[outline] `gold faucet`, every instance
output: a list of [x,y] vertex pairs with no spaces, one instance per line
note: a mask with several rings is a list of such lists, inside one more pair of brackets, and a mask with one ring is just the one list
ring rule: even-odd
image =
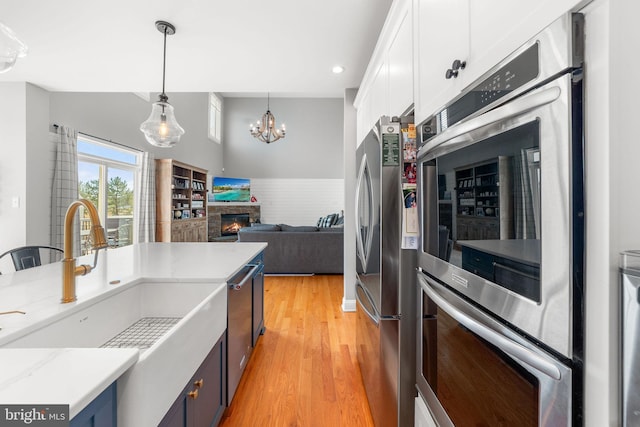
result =
[[[101,225],[98,213],[96,208],[89,200],[83,199],[79,199],[71,204],[68,208],[65,216],[64,235],[64,245],[63,274],[62,303],[67,303],[76,301],[76,276],[88,274],[97,265],[97,257],[99,249],[107,248],[107,241],[104,229]],[[76,266],[76,260],[73,255],[73,222],[76,211],[80,206],[84,206],[87,210],[92,225],[91,230],[91,238],[93,242],[92,248],[95,252],[94,266],[86,265]]]

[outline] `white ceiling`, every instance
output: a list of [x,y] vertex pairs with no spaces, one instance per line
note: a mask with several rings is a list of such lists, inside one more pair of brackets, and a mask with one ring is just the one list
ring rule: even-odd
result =
[[[163,35],[155,27],[155,20],[165,20],[175,25],[177,34],[167,37],[166,92],[219,92],[229,96],[264,95],[267,91],[276,96],[342,97],[345,88],[358,88],[392,0],[152,0],[2,0],[0,20],[12,29],[29,47],[28,55],[18,61],[13,69],[0,75],[0,82],[27,81],[51,91],[130,92],[160,92],[162,87],[162,59]],[[330,71],[335,64],[343,65],[347,70],[338,76]]]

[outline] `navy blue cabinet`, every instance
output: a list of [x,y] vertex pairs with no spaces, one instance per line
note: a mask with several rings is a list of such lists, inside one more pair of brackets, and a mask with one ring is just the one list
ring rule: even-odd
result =
[[158,426],[165,427],[203,427],[216,426],[219,422],[226,407],[226,334],[223,335],[210,352],[164,417]]
[[114,382],[70,421],[70,427],[117,427],[117,413],[116,404],[117,400],[116,391],[116,382]]
[[252,346],[255,347],[258,339],[264,332],[264,276],[263,255],[262,253],[251,262],[253,263],[258,263],[262,264],[262,267],[253,279],[252,284],[252,323],[253,327],[252,332]]

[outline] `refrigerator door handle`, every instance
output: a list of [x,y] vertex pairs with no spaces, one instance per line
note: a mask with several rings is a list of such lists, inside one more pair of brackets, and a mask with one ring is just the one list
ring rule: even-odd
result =
[[[356,299],[358,303],[359,303],[363,310],[373,323],[377,326],[379,325],[379,316],[375,312],[375,307],[372,299],[365,287],[358,281],[356,284]],[[367,300],[368,304],[363,303],[362,299],[361,299],[359,290],[361,290]],[[366,307],[370,307],[373,309],[374,313],[373,313]]]
[[[373,221],[372,214],[372,206],[367,207],[369,218],[365,239],[367,241],[363,241],[362,230],[362,225],[360,221],[360,213],[359,208],[362,195],[361,193],[362,185],[368,176],[367,172],[367,157],[365,152],[361,162],[356,185],[356,193],[355,197],[356,211],[355,226],[356,224],[356,238],[357,254],[362,264],[363,271],[366,271],[371,239],[370,234],[372,232],[371,225]],[[367,191],[371,192],[371,186],[369,182],[367,183]],[[371,201],[371,194],[368,194],[368,200]]]
[[484,339],[504,352],[556,380],[560,380],[562,376],[559,369],[552,363],[544,358],[516,342],[502,335],[469,316],[455,307],[447,301],[445,296],[441,295],[434,287],[435,283],[425,277],[419,276],[421,289],[426,293],[429,298],[463,326]]

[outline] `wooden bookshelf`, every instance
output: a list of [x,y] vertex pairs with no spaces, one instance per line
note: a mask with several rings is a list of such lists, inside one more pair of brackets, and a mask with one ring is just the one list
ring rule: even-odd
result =
[[207,192],[206,188],[207,170],[190,165],[171,159],[156,159],[156,242],[207,242]]

